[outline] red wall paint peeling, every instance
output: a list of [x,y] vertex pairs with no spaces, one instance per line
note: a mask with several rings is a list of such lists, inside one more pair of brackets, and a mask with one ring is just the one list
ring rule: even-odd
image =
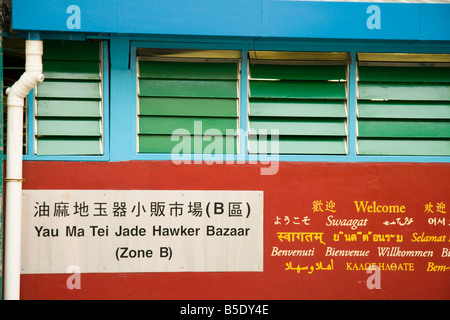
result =
[[[233,272],[131,273],[81,274],[81,290],[69,290],[65,284],[70,274],[43,274],[21,275],[21,299],[450,299],[450,272],[427,272],[429,262],[450,266],[450,258],[441,256],[442,247],[450,247],[450,243],[417,243],[411,241],[413,233],[436,234],[450,236],[450,193],[447,185],[450,180],[450,166],[446,164],[402,163],[313,163],[281,162],[277,174],[266,176],[260,174],[261,165],[241,164],[188,164],[176,165],[169,161],[89,162],[65,162],[29,161],[24,163],[24,189],[67,189],[182,190],[264,190],[264,272]],[[326,226],[330,214],[335,218],[367,218],[371,223],[371,227],[360,227],[357,231],[364,232],[402,234],[404,239],[402,243],[356,242],[335,241],[332,236],[340,232],[353,233],[349,227]],[[279,240],[276,232],[306,231],[323,231],[325,245],[314,243],[315,255],[311,257],[288,257],[272,256],[273,248],[286,249],[312,248],[311,244],[287,243]],[[413,262],[415,271],[381,271],[381,289],[368,289],[366,282],[370,274],[358,268],[361,264],[375,262],[398,263]],[[433,250],[434,258],[380,258],[376,252],[380,246],[398,246],[405,250]],[[354,201],[365,201],[406,206],[406,214],[361,213],[356,211]],[[427,202],[447,204],[447,213],[439,216],[446,219],[446,226],[430,225],[424,207]],[[287,262],[291,261],[294,266],[312,265],[319,261],[329,262],[333,258],[335,270],[307,273],[287,269]],[[326,247],[341,249],[367,249],[372,252],[369,257],[325,257]],[[336,204],[336,212],[313,212],[313,202],[319,200],[323,202],[332,201]],[[415,222],[407,226],[385,226],[386,216],[397,218],[412,217]],[[309,217],[309,225],[293,225],[294,219]]]

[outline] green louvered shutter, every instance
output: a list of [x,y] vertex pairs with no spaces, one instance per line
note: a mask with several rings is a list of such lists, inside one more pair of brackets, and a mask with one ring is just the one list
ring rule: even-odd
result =
[[[190,150],[182,150],[191,153],[236,153],[237,147],[238,105],[239,63],[234,62],[160,61],[138,59],[138,153],[171,153],[177,145],[184,139],[188,139]],[[213,145],[213,150],[209,149]]]
[[43,83],[38,84],[35,94],[36,105],[35,118],[35,130],[36,154],[41,155],[101,155],[103,151],[102,97],[101,46],[100,42],[56,41],[44,41],[44,47],[43,64],[45,79]]
[[[268,152],[275,152],[270,150],[270,143],[265,142],[271,139],[269,133],[279,131],[279,154],[321,154],[326,155],[347,153],[347,99],[346,80],[347,68],[346,64],[327,65],[325,61],[318,64],[299,63],[283,64],[282,60],[275,64],[271,64],[267,61],[260,63],[250,60],[250,67],[249,117],[250,123],[249,148],[250,153]],[[267,133],[267,137],[261,138]]]
[[358,96],[358,116],[357,138],[358,154],[365,155],[415,155],[450,156],[450,68],[448,64],[439,68],[439,64],[413,63],[379,64],[367,63],[360,63],[359,69]]

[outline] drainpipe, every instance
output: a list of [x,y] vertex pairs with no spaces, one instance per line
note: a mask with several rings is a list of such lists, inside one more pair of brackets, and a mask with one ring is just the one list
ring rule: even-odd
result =
[[[3,36],[4,20],[5,18],[3,2],[4,1],[0,0],[0,83],[3,84]],[[3,272],[3,205],[0,205],[0,300],[2,300],[3,284],[2,276]],[[4,166],[3,157],[3,130],[0,130],[0,167],[0,203],[2,203],[4,191],[3,188],[3,170]],[[0,93],[0,120],[3,125],[3,89]]]
[[43,47],[42,41],[38,40],[26,40],[26,57],[25,72],[14,85],[6,90],[7,98],[7,142],[6,165],[5,190],[6,195],[5,204],[5,219],[4,223],[5,239],[4,264],[4,300],[20,300],[21,249],[21,226],[22,204],[22,184],[23,180],[22,173],[23,143],[23,115],[24,99],[36,85],[44,80],[42,61]]

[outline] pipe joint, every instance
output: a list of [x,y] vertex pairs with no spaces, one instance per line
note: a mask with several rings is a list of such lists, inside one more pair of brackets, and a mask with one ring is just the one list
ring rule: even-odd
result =
[[24,106],[24,99],[33,88],[40,82],[44,81],[44,77],[43,73],[26,71],[19,79],[14,85],[6,90],[6,94],[8,95],[7,100],[7,106]]
[[43,42],[34,40],[26,40],[26,57],[25,72],[14,85],[6,90],[7,98],[7,105],[10,106],[23,107],[25,98],[32,89],[40,82],[44,80],[42,60],[43,50]]

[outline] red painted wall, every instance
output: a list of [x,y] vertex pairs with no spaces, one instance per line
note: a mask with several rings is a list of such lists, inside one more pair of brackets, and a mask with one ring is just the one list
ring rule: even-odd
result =
[[[21,275],[21,299],[450,299],[450,257],[441,257],[442,247],[450,248],[450,194],[448,184],[450,180],[450,164],[400,163],[311,163],[281,162],[278,173],[270,176],[260,175],[261,165],[240,164],[228,165],[186,164],[176,165],[168,161],[90,162],[65,162],[29,161],[24,164],[24,189],[83,189],[210,190],[264,190],[264,272],[193,273],[127,273],[81,274],[81,290],[70,290],[65,286],[69,274],[46,275]],[[368,289],[366,283],[369,276],[365,270],[354,270],[353,266],[371,262],[400,263],[409,262],[414,264],[414,271],[380,271],[381,289]],[[354,242],[336,241],[333,236],[340,231],[349,234],[359,231],[365,233],[402,234],[404,239],[401,243],[390,242],[358,241]],[[379,258],[377,252],[379,246],[397,246],[404,250],[434,250],[433,258]],[[405,205],[407,211],[401,214],[356,212],[354,201],[375,201],[379,204]],[[276,233],[285,232],[323,232],[324,245],[319,243],[281,242]],[[325,226],[329,215],[342,219],[368,218],[369,225],[355,230],[342,226]],[[326,246],[341,249],[367,249],[371,251],[369,257],[325,257]],[[274,247],[281,249],[315,249],[314,257],[285,257],[271,256]],[[321,261],[328,264],[333,258],[333,270],[317,270],[311,273],[286,270],[287,262],[291,262],[293,266],[309,266]],[[446,243],[420,243],[411,241],[413,233],[423,233],[433,235],[446,235]],[[336,212],[313,212],[313,201],[334,201]],[[447,213],[427,213],[424,206],[430,204],[445,203]],[[449,267],[446,272],[426,271],[430,262]],[[445,225],[429,225],[429,217],[445,218]],[[400,226],[396,219],[403,223],[406,216],[413,219],[412,224]],[[305,217],[309,218],[309,225],[298,223]],[[387,220],[398,224],[386,226],[382,223]]]

